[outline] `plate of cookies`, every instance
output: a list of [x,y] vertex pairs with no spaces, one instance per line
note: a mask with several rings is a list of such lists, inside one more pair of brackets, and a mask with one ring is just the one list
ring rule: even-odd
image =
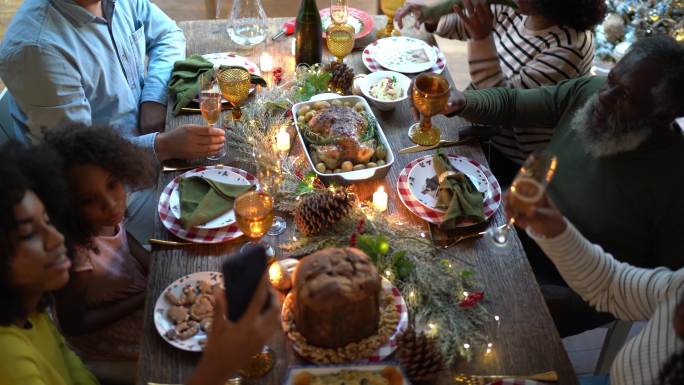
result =
[[207,334],[211,329],[215,302],[213,294],[213,290],[216,285],[223,286],[223,275],[218,272],[197,272],[180,278],[166,288],[156,302],[154,310],[154,321],[157,331],[163,339],[173,346],[182,350],[196,352],[201,352],[206,342]]

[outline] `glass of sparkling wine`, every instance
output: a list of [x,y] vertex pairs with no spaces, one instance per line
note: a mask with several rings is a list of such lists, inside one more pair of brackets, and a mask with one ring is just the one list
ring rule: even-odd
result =
[[[220,120],[221,112],[221,93],[213,71],[207,71],[209,72],[202,73],[199,78],[200,89],[199,96],[201,113],[203,118],[207,123],[208,125],[213,127]],[[218,160],[225,156],[226,151],[225,146],[217,153],[206,158],[209,160]]]
[[557,167],[557,157],[546,152],[535,152],[529,156],[517,174],[510,187],[509,202],[506,202],[514,214],[504,226],[491,228],[486,232],[488,237],[494,245],[502,248],[508,246],[510,238],[510,231],[515,222],[515,213],[522,213],[528,211],[537,202],[541,199],[548,185],[555,174]]
[[330,25],[326,31],[326,43],[329,50],[337,59],[337,63],[342,63],[345,57],[351,53],[354,47],[355,35],[355,30],[351,25],[334,23]]
[[347,0],[331,0],[330,11],[330,16],[333,24],[344,24],[347,22],[348,12]]
[[236,217],[236,222],[239,228],[250,241],[244,244],[241,251],[249,245],[259,244],[266,248],[267,256],[274,256],[274,249],[269,245],[260,240],[272,226],[274,218],[273,207],[273,201],[270,195],[263,191],[249,191],[242,194],[235,199],[234,205],[234,209]]

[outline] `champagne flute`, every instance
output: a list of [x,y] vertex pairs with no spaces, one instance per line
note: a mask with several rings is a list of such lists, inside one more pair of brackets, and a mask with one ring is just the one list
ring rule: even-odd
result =
[[343,63],[344,58],[352,52],[354,46],[355,36],[355,30],[351,25],[345,24],[331,24],[326,31],[326,44],[329,50],[337,59],[337,63]]
[[435,145],[439,142],[441,133],[439,128],[432,125],[431,120],[432,116],[443,111],[447,105],[450,93],[450,86],[447,80],[440,75],[431,72],[418,75],[415,79],[411,95],[415,108],[421,113],[421,122],[413,124],[409,129],[409,136],[414,143],[424,146],[430,146]]
[[239,67],[233,67],[219,70],[218,79],[218,83],[221,93],[225,99],[229,101],[233,107],[232,112],[232,116],[234,120],[240,120],[241,116],[241,111],[239,105],[248,97],[251,86],[251,75],[246,69]]
[[377,32],[377,38],[385,37],[389,37],[396,33],[393,22],[394,16],[396,12],[405,2],[405,0],[380,0],[380,5],[382,12],[386,15],[388,19],[385,28]]
[[274,251],[272,247],[260,240],[272,226],[274,214],[273,211],[273,201],[270,195],[263,191],[249,191],[238,196],[235,200],[234,205],[234,209],[236,217],[236,222],[239,228],[250,241],[243,245],[241,251],[242,251],[249,245],[259,244],[265,248],[268,256],[270,257],[274,256]]
[[330,11],[330,16],[333,24],[344,24],[347,22],[348,14],[347,0],[331,0]]
[[[273,157],[271,154],[265,153],[266,149],[260,146],[255,151],[254,155],[257,168],[257,178],[259,182],[259,186],[261,190],[273,198],[277,196],[280,185],[283,180],[281,157]],[[276,236],[282,234],[285,230],[287,226],[285,219],[277,215],[273,215],[273,223],[266,234],[270,236]]]
[[[199,78],[200,92],[199,91],[200,108],[203,119],[207,122],[208,125],[213,127],[220,119],[221,111],[221,94],[213,70],[211,70],[201,74]],[[207,160],[218,160],[224,157],[226,153],[225,144],[220,151],[213,155],[207,156]]]
[[[510,188],[509,200],[511,201],[510,207],[514,213],[521,213],[526,211],[539,201],[544,194],[545,190],[555,174],[557,167],[557,157],[546,152],[535,152],[530,155],[518,172]],[[510,238],[510,230],[515,222],[515,215],[512,215],[506,225],[498,227],[491,228],[487,230],[487,235],[491,242],[498,247],[504,247],[508,246]]]

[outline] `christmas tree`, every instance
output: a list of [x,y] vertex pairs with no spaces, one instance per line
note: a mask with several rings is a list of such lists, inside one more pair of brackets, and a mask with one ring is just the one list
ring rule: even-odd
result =
[[602,25],[598,26],[596,30],[596,58],[601,61],[614,63],[622,57],[632,43],[638,38],[660,34],[666,34],[674,37],[677,41],[684,42],[684,0],[666,0],[662,1],[648,0],[607,0],[608,13]]

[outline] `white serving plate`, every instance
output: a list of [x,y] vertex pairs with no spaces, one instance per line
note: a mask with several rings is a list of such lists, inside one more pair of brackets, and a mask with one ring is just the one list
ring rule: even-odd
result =
[[411,385],[402,368],[398,364],[392,363],[385,363],[387,364],[369,365],[346,365],[324,366],[311,366],[291,367],[289,370],[283,385],[301,385],[294,381],[297,376],[305,372],[311,373],[313,375],[322,375],[338,373],[343,370],[354,371],[361,371],[380,372],[386,368],[391,368],[397,371],[401,376],[401,382],[393,383],[389,385]]
[[[194,176],[204,177],[218,182],[225,183],[243,185],[250,185],[251,183],[243,176],[229,169],[217,168],[209,168],[199,171],[190,171],[183,175],[184,178]],[[203,224],[194,227],[201,229],[215,229],[225,227],[235,223],[236,219],[234,210],[231,209],[220,216]],[[172,214],[177,218],[181,218],[180,197],[179,188],[174,188],[171,194],[169,203]]]
[[308,150],[307,144],[301,132],[296,118],[294,119],[294,123],[297,130],[300,141],[305,151],[304,152],[312,168],[322,182],[329,184],[332,183],[346,185],[362,181],[384,178],[395,160],[394,154],[377,118],[375,116],[367,101],[363,97],[357,96],[341,96],[336,94],[328,93],[314,96],[310,101],[297,103],[292,108],[293,117],[298,117],[297,112],[304,106],[311,105],[317,101],[338,99],[344,102],[349,101],[354,104],[358,102],[362,103],[367,114],[377,121],[376,131],[376,135],[380,142],[385,148],[387,153],[385,165],[354,171],[338,173],[322,173],[317,170]]

